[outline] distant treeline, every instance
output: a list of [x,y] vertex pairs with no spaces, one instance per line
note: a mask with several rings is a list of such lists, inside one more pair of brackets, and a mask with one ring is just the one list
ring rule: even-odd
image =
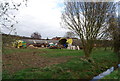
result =
[[27,37],[23,36],[14,35],[2,34],[2,37],[9,37],[9,36],[15,39],[15,38],[19,39],[17,38],[22,39],[35,39],[40,40],[36,38]]
[[12,41],[13,42],[16,40],[29,39],[30,39],[41,40],[39,39],[35,38],[37,39],[34,38],[21,36],[15,35],[2,34],[2,45],[5,46],[11,46],[12,45]]

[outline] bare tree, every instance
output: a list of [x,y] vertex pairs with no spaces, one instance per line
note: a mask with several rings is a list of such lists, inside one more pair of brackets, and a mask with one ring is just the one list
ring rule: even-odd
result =
[[35,32],[30,36],[33,38],[37,39],[41,39],[41,34],[37,32]]
[[[103,32],[105,33],[103,37],[104,39],[108,39],[112,40],[111,44],[112,42],[112,48],[114,48],[114,52],[118,54],[118,53],[120,49],[120,45],[119,47],[120,43],[119,45],[120,35],[120,24],[119,26],[120,19],[119,21],[120,17],[119,14],[117,17],[117,12],[115,11],[119,10],[117,8],[113,10],[112,13],[108,13],[110,14],[110,16],[108,20],[108,28]],[[117,4],[120,2],[117,2],[115,6],[116,7],[120,8],[118,7],[120,4]]]
[[66,32],[65,37],[74,38],[76,37],[74,36],[76,36],[74,32],[68,31],[70,32]]
[[103,36],[103,32],[106,28],[104,27],[107,27],[106,20],[107,19],[109,18],[109,13],[107,12],[112,12],[113,7],[114,3],[112,2],[65,2],[65,6],[64,11],[62,14],[62,24],[69,29],[76,33],[80,38],[84,48],[84,51],[85,55],[87,58],[90,57],[91,52],[92,52],[94,41],[95,40],[102,37]]
[[16,31],[16,27],[15,29],[14,25],[19,22],[17,21],[16,21],[15,17],[16,19],[15,11],[18,11],[20,6],[22,5],[20,4],[25,4],[27,7],[27,0],[21,0],[21,2],[13,0],[3,0],[1,1],[0,2],[0,26],[4,29],[8,29],[9,31],[9,35],[12,31]]
[[108,31],[109,29],[108,33],[109,32],[111,37],[113,41],[113,45],[114,51],[117,55],[120,51],[120,41],[119,43],[120,39],[120,23],[119,25],[120,19],[119,21],[120,17],[119,19],[120,16],[116,17],[114,17],[110,18],[109,22],[109,26]]
[[[118,34],[117,44],[116,45],[118,48],[117,48],[117,53],[119,55],[120,58],[120,14],[119,14],[119,16],[118,16],[118,31],[119,33]],[[120,4],[119,4],[119,7],[120,7]],[[120,12],[119,13],[120,13]]]
[[[14,25],[18,23],[17,19],[16,21],[16,16],[15,12],[18,11],[21,5],[24,4],[27,6],[27,0],[22,0],[19,2],[16,0],[0,0],[0,25],[1,29],[5,29],[6,30],[7,28],[8,32],[9,35],[5,36],[2,37],[2,41],[3,47],[5,47],[7,43],[10,47],[11,45],[9,44],[15,40],[19,39],[20,38],[15,38],[10,35],[13,31],[16,35],[17,34],[16,29]],[[0,31],[0,34],[5,33],[2,31]]]
[[[120,56],[120,10],[118,9],[118,17],[117,15],[116,18],[113,19],[113,23],[111,20],[110,28],[113,24],[113,27],[115,27],[115,30],[112,31],[115,33],[112,34],[113,36],[114,45],[113,43],[114,51],[117,55],[118,53],[119,58]],[[120,6],[120,1],[118,2],[117,3],[118,8],[119,8]]]

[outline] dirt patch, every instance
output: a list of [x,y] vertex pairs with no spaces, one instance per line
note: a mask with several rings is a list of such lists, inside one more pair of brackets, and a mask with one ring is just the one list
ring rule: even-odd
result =
[[3,66],[3,70],[7,70],[8,72],[13,73],[20,70],[28,68],[37,68],[42,67],[49,66],[53,64],[55,64],[62,63],[67,61],[71,58],[74,58],[71,56],[63,56],[56,58],[44,57],[37,54],[39,53],[35,52],[29,53],[30,52],[26,53],[20,53],[6,54],[2,56]]

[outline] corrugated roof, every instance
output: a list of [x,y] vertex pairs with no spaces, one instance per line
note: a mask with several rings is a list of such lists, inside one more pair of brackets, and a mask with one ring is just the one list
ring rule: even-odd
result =
[[39,40],[27,39],[21,39],[24,41],[28,43],[35,43],[33,42],[40,43],[49,43],[53,42],[54,43],[58,43],[59,40]]

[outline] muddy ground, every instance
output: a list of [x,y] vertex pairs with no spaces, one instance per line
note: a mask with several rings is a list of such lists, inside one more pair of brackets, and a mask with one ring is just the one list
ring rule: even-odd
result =
[[38,53],[36,52],[31,52],[33,53],[29,52],[27,53],[19,53],[7,54],[3,54],[2,57],[3,67],[2,65],[3,71],[6,70],[11,73],[13,73],[23,69],[30,68],[36,68],[48,66],[55,64],[57,64],[65,62],[72,58],[72,56],[63,56],[55,58],[48,57],[50,58],[38,55]]

